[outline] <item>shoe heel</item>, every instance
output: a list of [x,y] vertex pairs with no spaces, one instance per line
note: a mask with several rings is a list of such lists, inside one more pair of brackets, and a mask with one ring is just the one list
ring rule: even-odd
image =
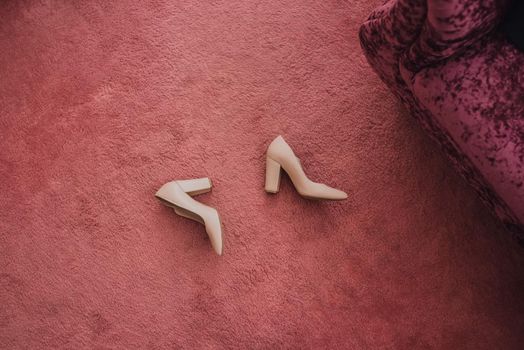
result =
[[266,170],[265,187],[265,191],[269,193],[276,193],[279,191],[280,179],[280,174],[281,168],[280,164],[270,158],[266,158]]

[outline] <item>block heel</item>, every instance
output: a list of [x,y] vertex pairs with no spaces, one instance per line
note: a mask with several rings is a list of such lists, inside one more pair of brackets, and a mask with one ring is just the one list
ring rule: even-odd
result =
[[281,167],[279,163],[275,161],[270,158],[266,158],[266,174],[265,187],[265,191],[269,193],[276,193],[279,191],[280,181],[280,175]]

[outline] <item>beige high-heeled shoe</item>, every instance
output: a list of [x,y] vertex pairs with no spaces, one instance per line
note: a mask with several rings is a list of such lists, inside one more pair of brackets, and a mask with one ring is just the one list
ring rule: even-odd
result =
[[205,205],[193,199],[191,196],[209,192],[212,186],[209,178],[201,178],[196,179],[172,181],[165,184],[156,192],[155,196],[165,205],[174,208],[174,211],[179,215],[196,221],[202,223],[205,227],[213,248],[218,255],[222,255],[223,250],[222,237],[222,228],[218,212],[213,208]]
[[278,136],[272,141],[267,150],[266,157],[266,170],[265,191],[269,193],[276,193],[279,191],[281,170],[282,167],[289,176],[297,191],[303,196],[310,199],[335,200],[342,200],[347,198],[347,193],[320,183],[316,183],[310,180],[303,171],[300,161],[295,155],[293,151],[283,138],[282,136]]

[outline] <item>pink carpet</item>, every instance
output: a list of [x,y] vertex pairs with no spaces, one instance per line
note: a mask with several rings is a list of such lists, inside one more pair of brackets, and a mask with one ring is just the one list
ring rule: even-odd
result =
[[[398,104],[368,67],[358,43],[357,28],[378,1],[125,1],[109,2],[7,1],[0,4],[0,349],[520,349],[524,340],[524,250],[513,241],[412,119]],[[265,147],[280,132],[292,144],[311,178],[345,189],[351,197],[345,202],[312,202],[299,197],[286,178],[278,195],[267,195],[263,190]],[[198,199],[218,209],[224,225],[224,256],[214,255],[202,225],[175,215],[152,196],[160,185],[171,179],[211,176],[214,190]]]

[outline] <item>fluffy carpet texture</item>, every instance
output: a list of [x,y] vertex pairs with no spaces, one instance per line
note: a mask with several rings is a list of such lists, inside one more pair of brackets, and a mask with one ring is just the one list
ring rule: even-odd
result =
[[[0,313],[0,349],[21,349],[519,349],[524,341],[524,254],[408,114],[402,110],[368,66],[358,45],[357,28],[379,1],[114,1],[6,1],[0,4]],[[311,178],[345,189],[351,198],[337,203],[308,201],[300,197],[285,178],[277,196],[264,193],[264,150],[275,135],[282,133],[294,148]],[[202,225],[178,216],[152,196],[158,187],[168,180],[207,176],[213,179],[214,190],[198,199],[218,209],[224,225],[224,256],[214,255]]]

